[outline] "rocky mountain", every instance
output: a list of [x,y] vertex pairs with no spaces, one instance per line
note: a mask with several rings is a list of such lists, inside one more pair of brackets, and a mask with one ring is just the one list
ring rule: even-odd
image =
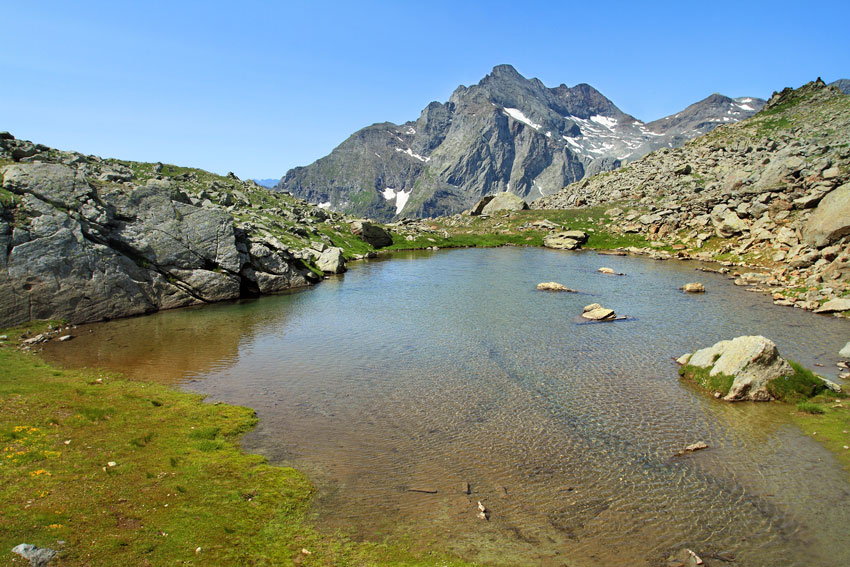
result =
[[531,204],[536,209],[561,209],[579,206],[607,207],[603,224],[610,232],[643,235],[659,248],[673,249],[681,256],[760,268],[741,275],[740,281],[774,293],[775,302],[826,312],[850,311],[850,97],[818,80],[795,90],[789,88],[774,94],[760,113],[743,122],[723,126],[676,149],[662,149],[613,172],[582,180]]
[[840,79],[831,83],[830,82],[830,86],[835,86],[845,94],[850,94],[850,79]]
[[219,176],[205,171],[161,164],[120,161],[53,149],[0,133],[0,327],[37,319],[66,318],[71,324],[132,315],[169,308],[263,294],[311,284],[326,273],[344,270],[344,257],[373,250],[362,238],[370,227],[296,199],[238,179],[235,175]]
[[730,99],[717,93],[668,118],[645,123],[623,112],[589,84],[548,88],[538,79],[526,79],[509,65],[498,65],[476,85],[458,87],[446,103],[429,103],[417,120],[398,125],[390,123],[374,124],[355,133],[330,153],[309,166],[291,169],[276,187],[326,208],[387,220],[397,217],[426,217],[455,213],[469,208],[483,196],[509,190],[529,201],[555,192],[570,183],[639,158],[657,148],[677,146],[722,124],[739,121],[752,115],[762,107],[765,101],[753,98]]

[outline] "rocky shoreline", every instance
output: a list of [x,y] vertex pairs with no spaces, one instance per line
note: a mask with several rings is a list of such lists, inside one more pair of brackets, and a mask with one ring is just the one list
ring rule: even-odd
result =
[[830,313],[850,309],[850,280],[850,97],[818,80],[796,90],[788,89],[774,94],[761,113],[745,121],[722,127],[675,150],[662,149],[622,169],[573,184],[556,194],[532,202],[532,208],[548,210],[572,207],[607,207],[599,225],[612,232],[644,237],[650,248],[630,248],[626,251],[659,259],[676,258],[720,262],[744,284],[772,294],[777,303],[816,311],[835,299],[839,301]]

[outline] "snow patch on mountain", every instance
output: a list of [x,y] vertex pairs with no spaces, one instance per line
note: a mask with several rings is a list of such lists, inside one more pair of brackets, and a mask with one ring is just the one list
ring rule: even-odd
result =
[[519,110],[515,108],[505,108],[504,111],[510,117],[531,127],[536,130],[540,130],[542,127],[541,125],[535,123],[529,119]]
[[404,149],[400,148],[395,148],[395,152],[400,152],[408,155],[426,164],[432,158],[428,157],[425,157],[415,153],[409,148]]
[[396,191],[395,189],[387,187],[382,193],[385,199],[389,201],[395,199],[396,214],[400,214],[409,199],[412,190],[407,192],[400,190]]

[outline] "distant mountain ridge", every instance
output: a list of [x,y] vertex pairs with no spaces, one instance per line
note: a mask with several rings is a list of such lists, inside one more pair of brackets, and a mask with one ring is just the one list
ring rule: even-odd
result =
[[850,79],[840,79],[830,83],[830,86],[835,86],[845,94],[850,95]]
[[259,185],[268,188],[274,188],[279,181],[279,179],[271,178],[266,178],[262,179],[258,178],[254,178],[251,180]]
[[291,169],[276,187],[324,207],[383,220],[401,217],[424,217],[451,214],[468,208],[485,195],[508,190],[530,201],[555,192],[573,182],[639,158],[660,147],[676,147],[724,123],[737,122],[755,114],[766,101],[750,97],[733,99],[716,93],[670,117],[645,123],[623,112],[596,89],[586,84],[548,88],[539,79],[526,79],[510,65],[498,65],[476,85],[457,87],[447,103],[431,102],[416,120],[402,124],[380,123],[359,130],[323,158],[307,166]]

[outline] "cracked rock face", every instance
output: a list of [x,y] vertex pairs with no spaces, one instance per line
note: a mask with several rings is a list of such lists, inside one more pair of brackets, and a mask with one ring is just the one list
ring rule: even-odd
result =
[[[0,165],[0,326],[14,325],[33,319],[66,319],[73,324],[127,316],[169,308],[236,298],[246,294],[269,293],[309,284],[311,276],[278,240],[236,229],[229,209],[197,198],[197,205],[170,180],[129,182],[134,178],[130,168],[98,162],[94,171],[89,158],[73,154],[62,163],[25,162]],[[56,160],[46,147],[30,154],[17,150],[24,144],[12,138],[0,139],[0,158]]]

